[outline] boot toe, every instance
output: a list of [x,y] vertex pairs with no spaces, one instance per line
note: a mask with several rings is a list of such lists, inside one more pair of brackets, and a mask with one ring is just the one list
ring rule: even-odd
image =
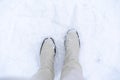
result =
[[72,44],[77,46],[77,43],[80,47],[80,42],[78,33],[75,29],[72,29],[68,30],[66,37],[65,43],[66,45],[69,44],[72,46]]
[[53,51],[53,49],[56,53],[56,48],[55,43],[53,39],[54,38],[45,38],[42,44],[40,52],[44,50],[49,51]]

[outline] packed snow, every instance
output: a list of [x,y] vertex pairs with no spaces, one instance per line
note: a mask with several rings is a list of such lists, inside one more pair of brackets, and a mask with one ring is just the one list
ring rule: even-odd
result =
[[77,30],[80,36],[81,45],[80,54],[80,61],[83,71],[84,79],[87,80],[120,80],[120,35],[119,37],[120,31],[120,0],[0,0],[0,78],[14,77],[29,78],[33,76],[36,73],[40,66],[40,61],[39,54],[41,45],[44,38],[49,37],[53,37],[55,41],[57,48],[57,52],[55,60],[55,80],[59,80],[60,78],[61,70],[63,65],[65,52],[64,47],[64,37],[67,31],[68,30],[72,28]]

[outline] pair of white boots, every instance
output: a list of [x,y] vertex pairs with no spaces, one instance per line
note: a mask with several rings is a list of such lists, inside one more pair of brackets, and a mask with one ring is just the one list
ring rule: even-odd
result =
[[[65,48],[66,52],[64,64],[61,76],[61,80],[83,80],[82,72],[81,67],[79,63],[79,54],[80,44],[79,37],[76,31],[74,30],[69,30],[67,33],[65,41]],[[56,47],[53,39],[51,38],[46,38],[43,42],[40,53],[41,68],[38,71],[33,77],[32,80],[54,80],[54,60],[56,52]]]

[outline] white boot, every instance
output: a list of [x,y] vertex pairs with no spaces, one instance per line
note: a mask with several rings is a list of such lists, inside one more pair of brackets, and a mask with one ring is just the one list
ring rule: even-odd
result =
[[40,57],[41,67],[38,71],[37,73],[33,78],[33,80],[54,80],[54,59],[56,51],[55,48],[56,50],[55,44],[52,38],[46,38],[43,42],[40,53]]
[[61,80],[83,80],[82,72],[81,67],[79,63],[79,57],[80,43],[78,33],[74,30],[69,30],[67,33],[65,43],[65,49],[66,51],[65,60],[61,76]]

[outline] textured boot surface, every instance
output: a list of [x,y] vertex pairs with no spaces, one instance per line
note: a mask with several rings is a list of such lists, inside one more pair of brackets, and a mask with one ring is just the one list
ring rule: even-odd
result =
[[80,42],[79,37],[77,31],[73,30],[69,30],[67,33],[65,41],[65,51],[66,49],[65,61],[72,61],[70,60],[78,61],[79,59],[79,54],[80,46]]
[[65,49],[66,51],[65,60],[61,76],[61,80],[83,80],[82,72],[81,67],[79,63],[79,54],[80,46],[80,42],[78,34],[75,30],[69,30],[67,33],[65,43]]
[[41,67],[32,79],[33,80],[53,80],[54,78],[54,64],[55,50],[55,44],[52,38],[46,38],[43,42],[40,53],[40,57]]
[[55,49],[55,45],[54,42],[52,38],[47,38],[49,39],[45,39],[42,45],[40,53],[40,58],[41,62],[40,60],[41,64],[41,68],[48,68],[52,71],[53,71],[54,65]]

